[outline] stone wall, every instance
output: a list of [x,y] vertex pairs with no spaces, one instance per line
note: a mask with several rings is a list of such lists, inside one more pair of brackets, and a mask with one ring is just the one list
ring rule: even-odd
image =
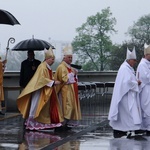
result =
[[[19,96],[21,89],[19,86],[19,72],[5,72],[4,75],[4,85],[3,83],[4,88],[5,100],[6,111],[11,112],[17,111],[17,107],[16,102],[18,96]],[[93,81],[102,82],[114,82],[116,77],[117,72],[114,72],[111,71],[107,72],[79,72],[78,74],[78,78],[79,82],[95,82]]]

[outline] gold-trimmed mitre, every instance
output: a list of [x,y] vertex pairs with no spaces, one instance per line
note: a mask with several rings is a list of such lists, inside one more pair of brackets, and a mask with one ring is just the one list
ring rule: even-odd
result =
[[64,55],[73,55],[73,49],[72,45],[68,45],[64,47],[63,52]]
[[52,47],[51,47],[47,50],[48,49],[44,49],[45,57],[45,59],[51,58],[55,58],[55,56],[53,52]]

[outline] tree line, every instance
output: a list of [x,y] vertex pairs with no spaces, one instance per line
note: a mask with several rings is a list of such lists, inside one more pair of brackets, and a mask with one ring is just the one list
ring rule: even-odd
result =
[[[108,7],[99,12],[98,12],[94,15],[88,17],[85,23],[83,23],[80,27],[76,28],[76,32],[77,34],[74,38],[71,44],[72,44],[75,53],[77,57],[75,64],[80,65],[82,65],[82,70],[85,71],[99,71],[118,70],[121,64],[122,64],[126,57],[126,53],[127,47],[132,50],[134,46],[136,51],[137,57],[137,65],[143,56],[144,43],[150,44],[150,14],[145,15],[141,17],[129,27],[127,32],[125,34],[129,35],[130,39],[127,41],[122,41],[122,44],[114,44],[111,39],[111,35],[116,34],[117,34],[117,30],[115,30],[115,26],[117,23],[117,21],[110,10],[110,7]],[[16,51],[12,52],[8,55],[8,59],[6,71],[18,71],[20,70],[21,62],[22,61],[27,58],[27,52],[14,52]],[[38,60],[43,61],[44,57],[39,52],[35,55]],[[60,62],[60,60],[56,60],[52,68],[55,71],[57,67]],[[4,53],[2,57],[4,59],[5,55]]]
[[130,39],[131,40],[125,41],[123,41],[122,44],[113,44],[113,43],[110,36],[112,34],[117,34],[117,31],[115,29],[116,22],[117,22],[115,17],[113,17],[109,7],[106,7],[108,8],[101,10],[103,11],[97,13],[95,16],[91,16],[87,18],[86,22],[76,29],[77,35],[72,42],[73,47],[75,52],[77,53],[78,57],[76,64],[82,64],[82,66],[83,70],[88,71],[97,71],[118,70],[121,64],[122,64],[126,57],[126,53],[127,47],[131,50],[135,47],[137,56],[137,61],[138,63],[143,56],[144,43],[150,44],[150,14],[142,16],[142,17],[137,20],[137,22],[134,22],[132,26],[129,27],[127,32],[125,34],[129,35]]

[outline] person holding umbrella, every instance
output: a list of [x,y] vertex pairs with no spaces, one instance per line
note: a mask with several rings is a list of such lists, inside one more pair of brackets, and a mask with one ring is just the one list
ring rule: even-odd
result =
[[37,68],[41,62],[42,61],[40,61],[36,59],[35,60],[35,55],[33,50],[28,50],[27,55],[27,59],[25,60],[21,63],[20,78],[19,84],[22,88],[26,88],[25,87],[33,76]]
[[62,125],[61,122],[63,122],[63,119],[61,110],[58,99],[56,94],[55,87],[56,86],[61,82],[57,80],[54,80],[53,73],[51,67],[51,65],[54,63],[55,57],[51,47],[49,50],[44,50],[45,54],[45,60],[38,66],[37,70],[32,78],[27,85],[23,90],[19,96],[17,100],[17,103],[18,109],[21,113],[24,119],[25,118],[26,119],[25,124],[26,129],[33,130],[35,130],[52,129],[56,127],[60,127]]
[[45,48],[48,49],[50,48],[48,47],[52,47],[52,49],[56,49],[51,44],[44,40],[40,39],[35,39],[34,36],[30,39],[28,39],[21,41],[15,45],[12,49],[14,51],[28,51],[27,54],[27,59],[22,62],[21,64],[20,75],[20,79],[19,84],[22,88],[26,88],[25,87],[28,83],[34,74],[38,66],[41,62],[39,60],[35,59],[35,56],[34,51],[41,51],[45,49]]

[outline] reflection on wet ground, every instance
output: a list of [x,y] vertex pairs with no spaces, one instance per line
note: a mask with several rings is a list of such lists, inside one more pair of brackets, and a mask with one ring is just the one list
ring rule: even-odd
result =
[[108,133],[108,136],[104,135],[106,136],[95,137],[90,135],[90,137],[86,137],[88,136],[87,134],[85,138],[84,135],[82,140],[82,138],[77,140],[71,141],[64,144],[59,147],[58,146],[58,150],[149,150],[150,148],[150,139],[149,137],[145,137],[144,136],[145,140],[137,140],[133,139],[121,138],[113,139]]
[[36,131],[31,131],[25,130],[23,125],[24,121],[19,113],[6,113],[5,116],[0,116],[0,150],[39,150],[92,150],[144,150],[148,150],[150,146],[150,137],[144,136],[139,136],[128,139],[125,137],[114,139],[112,135],[112,130],[108,124],[107,116],[109,108],[110,100],[104,99],[100,98],[86,100],[84,103],[82,100],[82,119],[79,126],[75,128],[70,131],[62,132],[54,132],[54,130]]
[[37,149],[45,147],[47,145],[49,145],[62,139],[61,138],[59,135],[56,135],[52,133],[44,132],[46,133],[42,132],[30,131],[29,132],[25,132],[25,136],[24,137],[25,139],[19,146],[20,149],[22,146],[27,148],[25,149]]
[[[16,113],[17,114],[11,113],[7,113],[5,116],[5,120],[4,117],[0,117],[0,149],[8,149],[15,150],[20,149],[20,150],[47,149],[64,149],[60,146],[64,146],[65,142],[67,145],[67,143],[76,145],[78,143],[87,139],[87,137],[91,137],[89,136],[90,132],[91,132],[96,129],[99,125],[96,125],[94,120],[95,120],[93,116],[83,116],[84,120],[82,120],[79,126],[70,131],[62,132],[54,132],[54,130],[36,131],[34,131],[24,130],[23,125],[24,120],[22,118],[20,114]],[[96,121],[98,122],[102,122],[106,119],[102,117],[100,117],[102,118]]]

